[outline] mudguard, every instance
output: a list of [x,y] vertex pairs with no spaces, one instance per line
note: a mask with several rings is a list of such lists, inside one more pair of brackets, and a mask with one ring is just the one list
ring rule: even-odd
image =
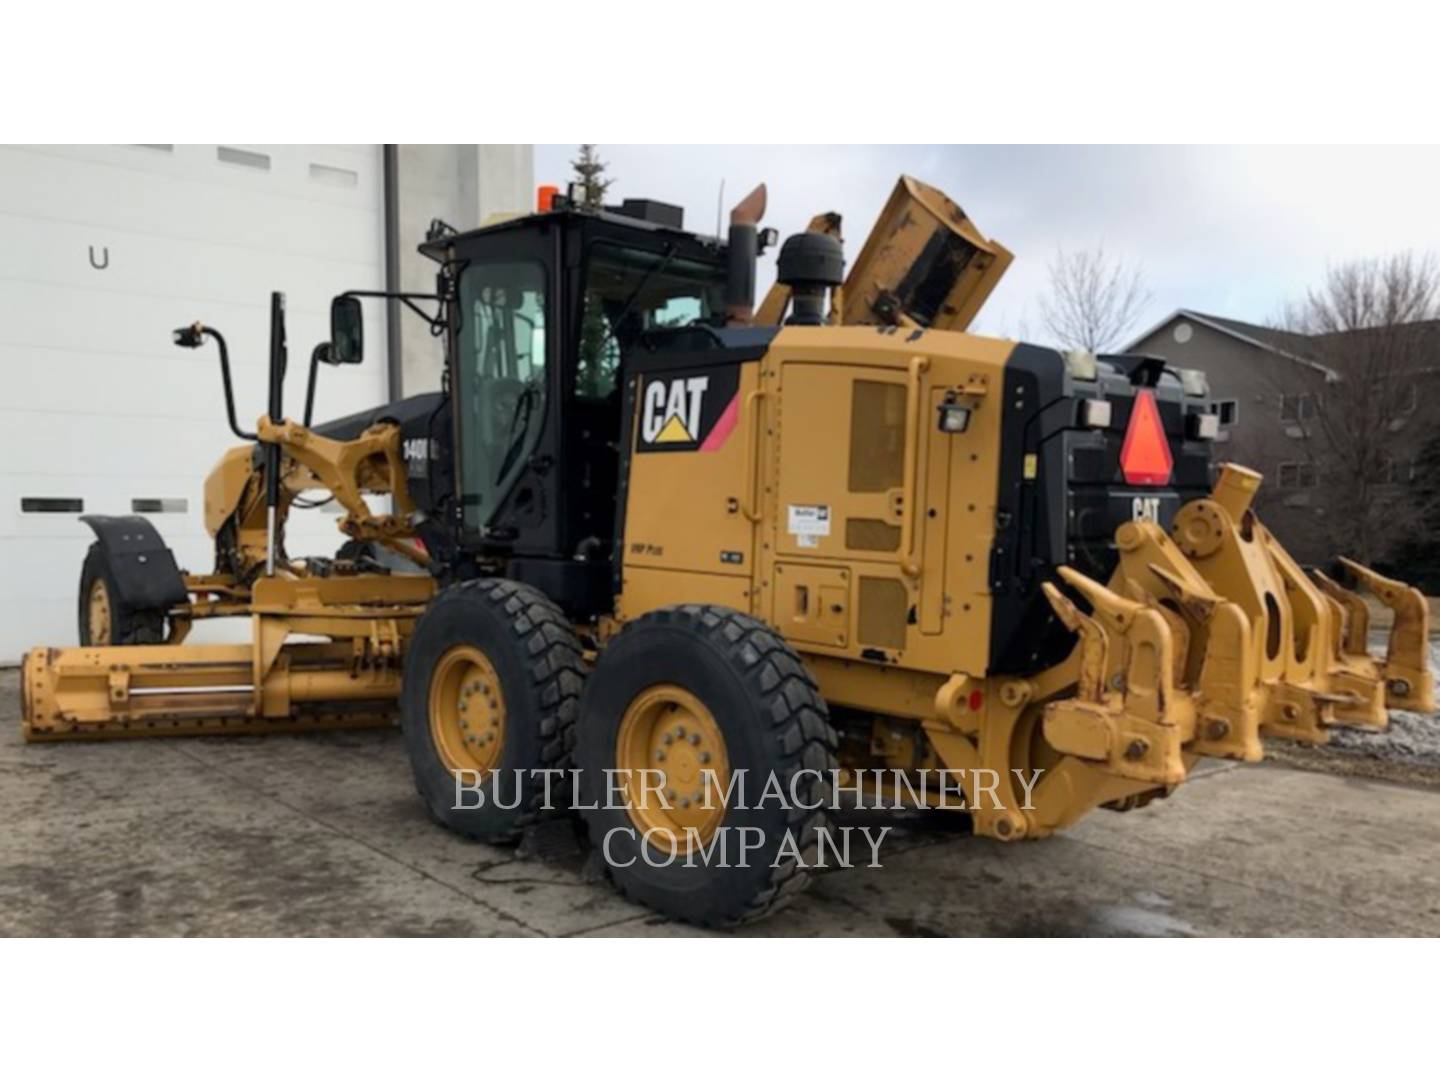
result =
[[189,601],[189,593],[172,552],[165,544],[158,531],[147,519],[139,516],[112,516],[87,515],[80,517],[95,533],[122,601],[127,607],[138,610],[166,609]]

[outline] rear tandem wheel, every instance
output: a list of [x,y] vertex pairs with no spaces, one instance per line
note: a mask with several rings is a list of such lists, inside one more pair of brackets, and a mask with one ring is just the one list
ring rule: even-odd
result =
[[[445,588],[421,617],[407,646],[401,703],[402,728],[417,788],[431,816],[450,829],[479,841],[513,841],[546,810],[546,770],[568,770],[584,670],[580,643],[559,607],[533,587],[502,579],[478,579]],[[556,808],[567,809],[568,777],[551,773],[549,791]],[[479,781],[484,803],[474,791],[460,790]]]

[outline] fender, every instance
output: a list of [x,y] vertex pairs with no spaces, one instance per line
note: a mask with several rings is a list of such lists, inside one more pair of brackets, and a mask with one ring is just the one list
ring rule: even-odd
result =
[[157,529],[145,517],[85,515],[79,518],[94,531],[122,601],[128,607],[139,610],[166,609],[190,601],[189,593],[171,550],[166,546]]

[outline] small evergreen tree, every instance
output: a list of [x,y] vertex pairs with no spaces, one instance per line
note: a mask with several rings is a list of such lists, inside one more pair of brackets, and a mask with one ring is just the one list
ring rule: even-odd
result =
[[[608,324],[598,296],[587,290],[581,332],[579,363],[577,373],[577,392],[584,397],[603,398],[613,389],[614,372],[619,352],[610,336]],[[577,181],[582,187],[581,206],[592,211],[602,209],[606,194],[613,180],[605,175],[607,164],[600,159],[595,144],[580,144],[578,158],[571,162]]]
[[608,164],[599,159],[596,144],[581,144],[579,148],[579,157],[571,162],[577,180],[583,187],[582,205],[589,209],[601,209],[605,196],[613,180],[604,174]]

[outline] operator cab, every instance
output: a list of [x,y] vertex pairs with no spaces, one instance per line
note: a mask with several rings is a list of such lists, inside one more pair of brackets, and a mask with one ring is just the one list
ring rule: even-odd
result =
[[714,337],[724,325],[728,251],[718,240],[682,231],[680,207],[629,199],[623,207],[592,212],[558,202],[559,208],[429,240],[420,250],[441,263],[451,296],[447,371],[455,425],[462,547],[475,555],[506,558],[510,576],[539,586],[576,617],[609,610],[620,471],[623,381],[628,353],[690,332]]

